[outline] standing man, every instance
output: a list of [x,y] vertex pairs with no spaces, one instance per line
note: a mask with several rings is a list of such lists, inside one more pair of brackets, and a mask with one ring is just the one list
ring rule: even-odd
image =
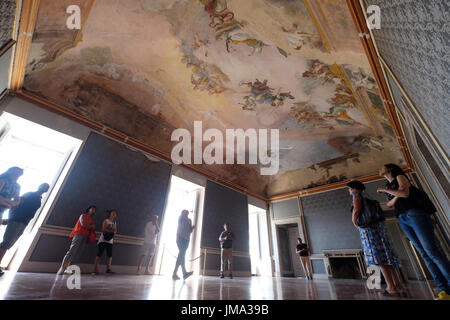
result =
[[160,232],[158,225],[158,216],[154,215],[151,221],[148,222],[145,227],[145,233],[144,244],[142,248],[142,254],[138,263],[137,274],[139,274],[141,265],[144,260],[146,256],[147,258],[146,265],[145,274],[150,274],[150,270],[149,268],[151,259],[155,252],[157,237]]
[[[36,192],[29,192],[20,197],[19,204],[18,206],[11,209],[10,217],[7,221],[7,227],[4,234],[3,241],[0,245],[0,263],[7,251],[12,247],[22,234],[30,221],[41,206],[42,195],[49,190],[49,185],[46,183],[42,183]],[[4,273],[0,268],[0,276]]]
[[219,239],[221,247],[221,273],[220,278],[224,278],[224,271],[226,262],[228,261],[228,267],[230,279],[232,279],[232,243],[235,239],[234,235],[230,231],[229,226],[228,224],[224,224],[224,231],[220,234]]
[[181,266],[183,274],[183,278],[186,279],[194,273],[192,272],[186,272],[185,263],[185,257],[186,251],[189,245],[190,236],[194,228],[192,225],[192,221],[188,217],[189,211],[185,209],[182,212],[178,220],[177,238],[176,240],[179,252],[176,262],[175,268],[173,272],[173,277],[172,275],[173,280],[181,279],[177,276],[178,268]]

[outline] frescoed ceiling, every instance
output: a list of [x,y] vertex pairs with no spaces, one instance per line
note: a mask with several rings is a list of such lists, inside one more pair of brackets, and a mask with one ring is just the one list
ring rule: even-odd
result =
[[[23,88],[104,125],[111,127],[169,154],[174,143],[170,141],[171,132],[176,128],[193,129],[194,120],[202,120],[203,128],[232,129],[265,128],[280,129],[280,169],[277,175],[261,177],[258,165],[198,165],[202,168],[258,194],[270,196],[376,173],[381,165],[388,162],[405,163],[345,0],[85,0],[41,0]],[[81,7],[82,30],[69,30],[66,26],[66,8],[74,3]]]

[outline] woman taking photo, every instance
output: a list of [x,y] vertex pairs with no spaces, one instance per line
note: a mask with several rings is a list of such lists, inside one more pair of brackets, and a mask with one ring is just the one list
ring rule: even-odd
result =
[[107,255],[107,265],[106,274],[111,274],[115,273],[111,269],[112,256],[113,242],[115,233],[117,233],[117,225],[115,220],[117,216],[117,212],[114,210],[107,210],[107,218],[103,221],[102,228],[102,233],[98,241],[98,250],[94,265],[94,270],[93,274],[98,275],[99,273],[98,267],[99,261],[105,250]]
[[430,216],[424,209],[419,206],[422,204],[417,202],[415,197],[411,195],[411,184],[408,178],[400,167],[394,164],[386,164],[380,170],[379,175],[384,177],[387,181],[386,188],[379,188],[377,192],[387,194],[388,201],[387,206],[394,207],[400,226],[408,238],[413,244],[423,259],[428,269],[436,283],[440,291],[437,298],[441,300],[450,300],[450,266],[449,262],[438,246],[435,238],[433,221]]
[[399,263],[388,237],[386,231],[383,221],[376,222],[366,227],[359,227],[357,224],[358,219],[369,207],[363,198],[368,196],[364,194],[365,187],[362,182],[355,180],[347,184],[348,189],[353,201],[352,216],[352,220],[355,226],[359,231],[365,259],[367,266],[374,265],[379,266],[386,282],[387,286],[381,293],[385,295],[404,293],[404,291],[396,274],[394,268],[399,268]]

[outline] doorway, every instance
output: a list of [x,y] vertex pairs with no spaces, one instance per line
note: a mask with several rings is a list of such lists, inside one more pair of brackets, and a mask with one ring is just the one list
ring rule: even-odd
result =
[[204,187],[183,179],[173,175],[171,178],[169,193],[165,212],[163,218],[158,252],[156,256],[156,261],[153,265],[157,268],[154,272],[161,275],[172,275],[178,253],[178,248],[176,242],[176,235],[178,224],[178,219],[182,210],[186,209],[190,212],[189,217],[195,227],[191,236],[191,241],[186,254],[186,269],[193,270],[196,275],[200,270],[200,259],[196,259],[200,254],[199,240],[201,232],[201,226],[203,206],[204,191]]
[[[0,116],[0,172],[4,172],[9,168],[15,166],[24,169],[24,173],[18,180],[20,187],[20,195],[37,190],[38,186],[46,181],[50,186],[49,192],[44,195],[41,207],[35,216],[30,222],[22,235],[12,248],[7,251],[0,265],[11,270],[18,268],[30,245],[37,230],[45,219],[45,213],[48,208],[45,201],[54,199],[56,194],[76,155],[83,141],[6,112]],[[0,226],[0,241],[2,241],[6,226]],[[1,218],[7,220],[9,216],[9,210],[5,210]]]
[[267,218],[267,211],[252,205],[249,205],[249,243],[251,263],[251,271],[252,275],[261,276],[272,276],[272,271],[270,254],[269,241]]
[[278,238],[278,247],[280,266],[280,275],[283,277],[304,277],[305,275],[303,270],[301,264],[298,254],[296,252],[297,238],[299,237],[299,233],[298,224],[293,223],[291,224],[282,224],[276,225],[276,229]]

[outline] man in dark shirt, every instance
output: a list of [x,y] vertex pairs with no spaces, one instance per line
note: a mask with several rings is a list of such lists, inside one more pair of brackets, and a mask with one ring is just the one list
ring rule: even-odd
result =
[[[26,227],[37,211],[41,206],[42,195],[49,190],[49,185],[46,183],[41,184],[36,192],[28,192],[21,197],[19,205],[11,210],[9,219],[7,221],[7,227],[4,234],[3,241],[0,245],[0,263],[7,250],[10,249],[23,233]],[[4,273],[0,268],[0,276]]]
[[229,226],[228,224],[224,224],[224,231],[220,234],[219,238],[221,249],[221,273],[220,277],[224,279],[224,271],[226,262],[228,261],[228,265],[229,275],[232,280],[232,243],[235,239],[234,235],[230,231]]

